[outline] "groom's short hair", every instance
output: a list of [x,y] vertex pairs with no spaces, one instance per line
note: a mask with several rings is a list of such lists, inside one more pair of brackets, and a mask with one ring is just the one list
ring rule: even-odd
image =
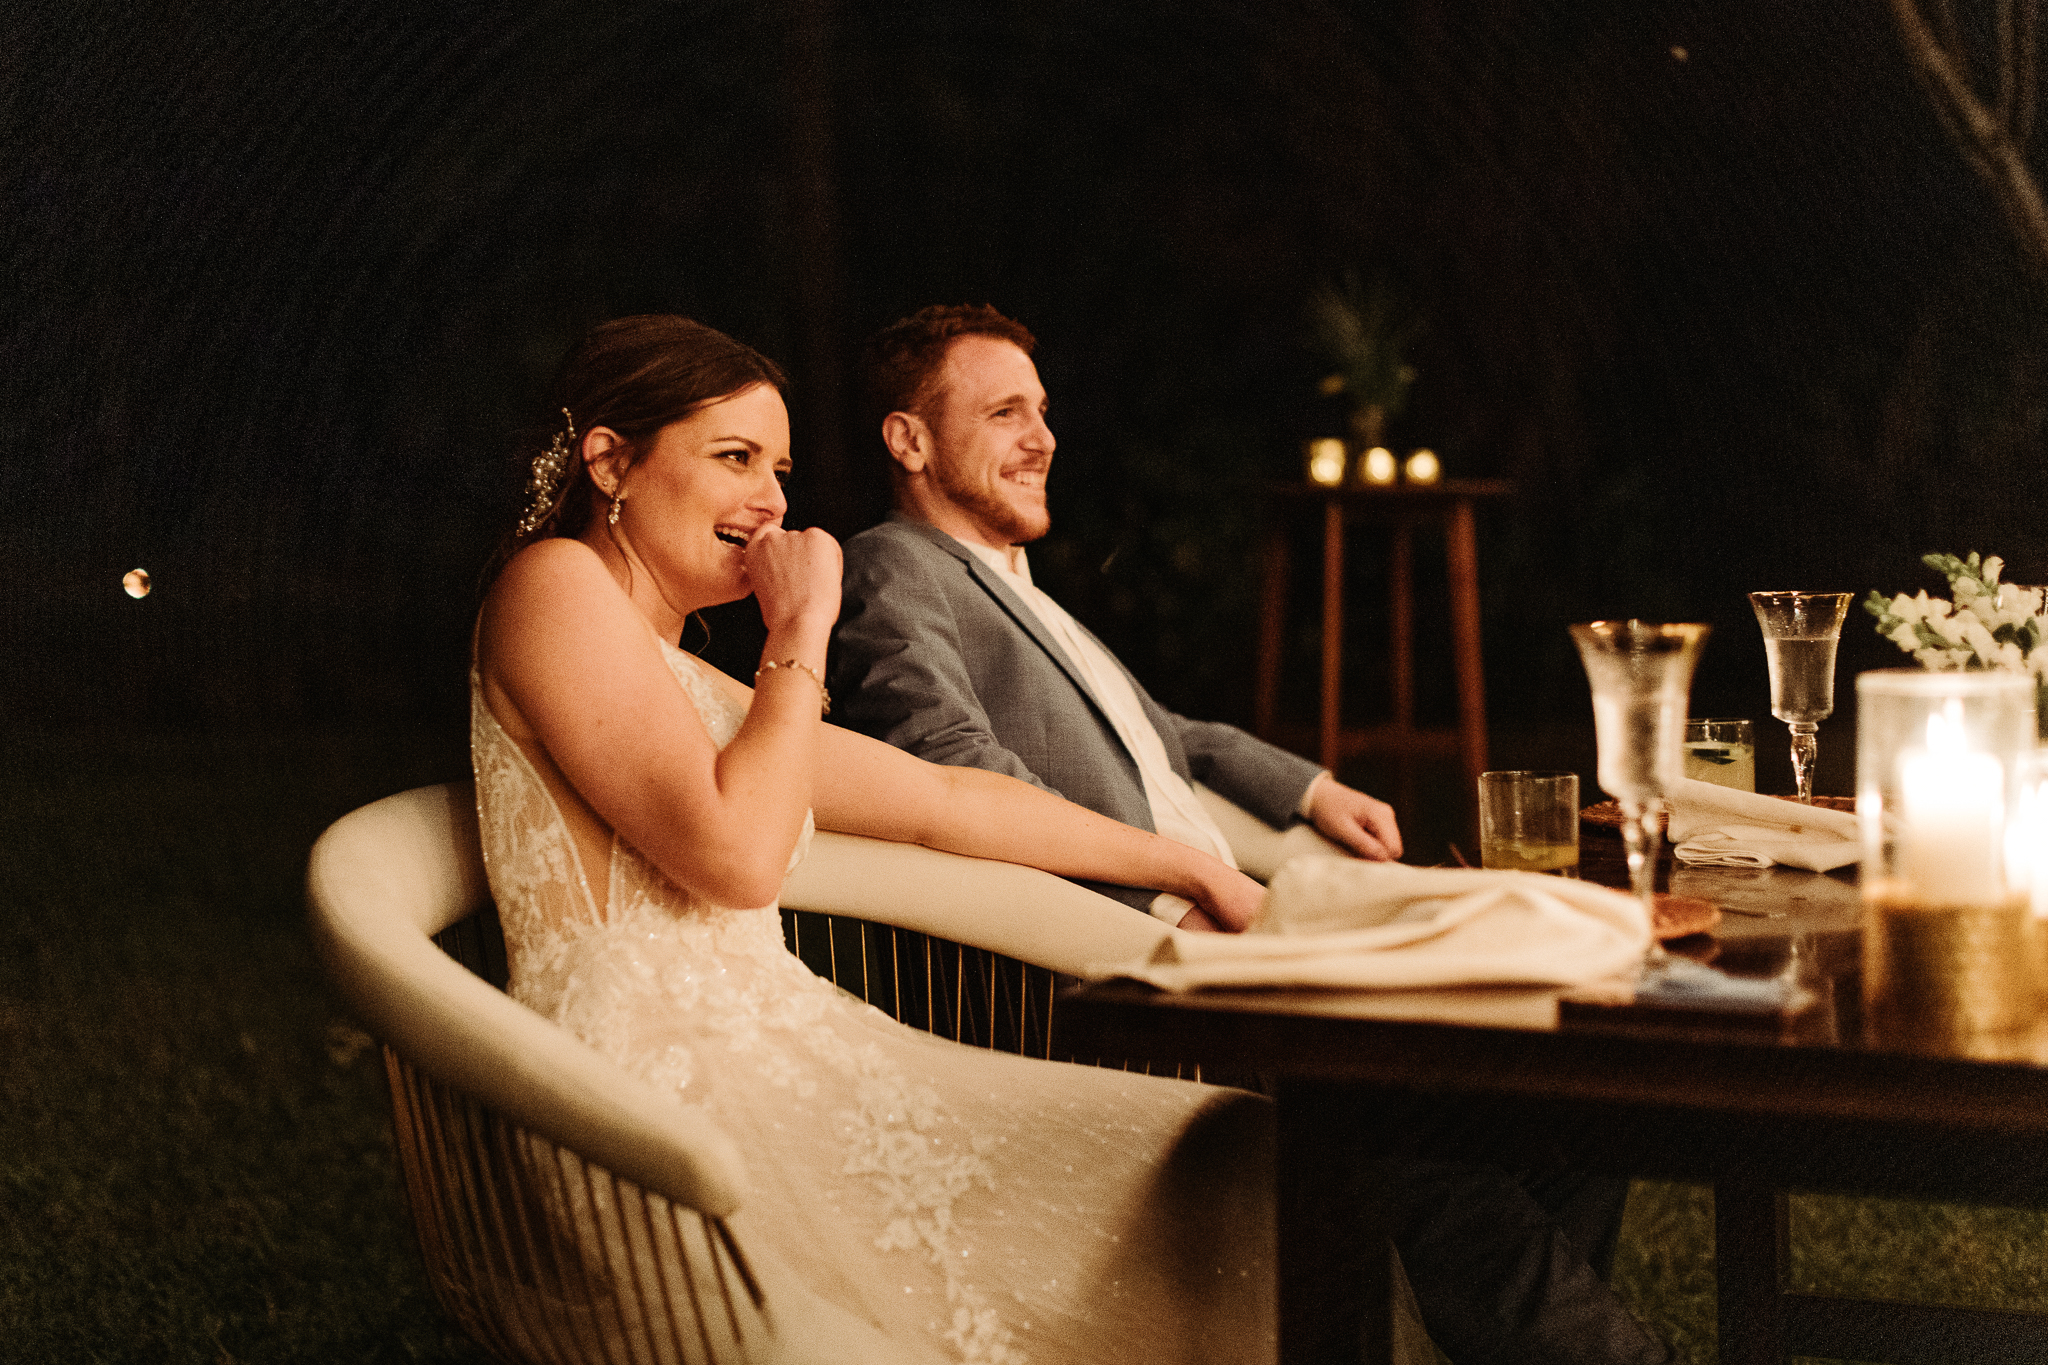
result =
[[1035,348],[1035,337],[1027,328],[988,305],[930,305],[876,333],[865,345],[862,352],[863,418],[870,433],[879,433],[883,421],[891,412],[912,412],[931,421],[931,407],[940,395],[937,377],[952,341],[966,335],[984,335],[1012,343],[1029,356]]

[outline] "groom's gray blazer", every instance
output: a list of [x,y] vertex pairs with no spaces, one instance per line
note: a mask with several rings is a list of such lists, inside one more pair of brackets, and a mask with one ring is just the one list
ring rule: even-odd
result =
[[[847,541],[842,608],[834,637],[830,675],[836,720],[936,763],[989,769],[1024,779],[1110,817],[1149,831],[1155,827],[1137,766],[1075,666],[1017,594],[955,539],[929,525],[898,516]],[[1161,708],[1133,678],[1131,683],[1177,774],[1203,783],[1276,827],[1288,824],[1319,767],[1226,724],[1189,720]],[[1152,890],[1102,887],[1107,893],[1141,908],[1153,898]]]

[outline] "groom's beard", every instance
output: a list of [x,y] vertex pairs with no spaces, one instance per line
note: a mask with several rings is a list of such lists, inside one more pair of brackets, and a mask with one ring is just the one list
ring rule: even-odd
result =
[[935,465],[936,481],[940,490],[953,505],[970,516],[991,541],[1009,545],[1027,544],[1044,537],[1050,530],[1049,512],[1044,503],[1044,484],[1038,485],[1035,496],[1020,486],[998,480],[997,488],[955,479],[950,469]]

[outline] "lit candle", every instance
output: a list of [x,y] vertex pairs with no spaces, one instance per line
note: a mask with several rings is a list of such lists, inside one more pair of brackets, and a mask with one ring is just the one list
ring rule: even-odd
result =
[[1342,483],[1345,469],[1345,444],[1339,438],[1322,438],[1307,443],[1307,477],[1315,485],[1334,488]]
[[1430,450],[1425,448],[1414,451],[1406,462],[1405,475],[1408,482],[1420,485],[1433,485],[1440,479],[1441,466],[1437,456]]
[[1392,484],[1395,480],[1398,468],[1396,459],[1392,452],[1384,447],[1373,447],[1364,454],[1360,463],[1361,478],[1369,485],[1383,486]]
[[2004,898],[2004,768],[1997,758],[1965,749],[1959,704],[1951,701],[1945,714],[1938,712],[1927,719],[1927,748],[1900,755],[1901,818],[1899,831],[1898,870],[1910,894],[1921,903],[1958,906],[1995,904]]

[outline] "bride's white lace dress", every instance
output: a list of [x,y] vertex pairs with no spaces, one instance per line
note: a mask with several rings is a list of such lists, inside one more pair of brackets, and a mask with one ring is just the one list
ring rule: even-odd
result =
[[[1270,1133],[1263,1103],[1235,1092],[1087,1067],[1039,1062],[952,1044],[900,1025],[818,979],[784,948],[777,907],[717,907],[676,886],[619,839],[594,883],[546,786],[473,687],[473,753],[486,859],[508,944],[512,994],[630,1071],[698,1106],[736,1141],[748,1164],[749,1192],[731,1227],[770,1285],[770,1304],[797,1359],[996,1363],[1270,1361],[1274,1350]],[[721,747],[736,733],[744,713],[686,654],[663,646],[680,685]]]

